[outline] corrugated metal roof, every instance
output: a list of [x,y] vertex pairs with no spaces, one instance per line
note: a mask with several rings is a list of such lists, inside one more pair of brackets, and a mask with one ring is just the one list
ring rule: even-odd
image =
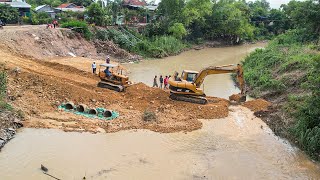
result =
[[36,6],[35,11],[37,11],[46,6],[48,5],[42,5],[37,7]]
[[56,10],[67,11],[80,12],[86,11],[85,10],[85,8],[55,8]]
[[11,7],[18,8],[31,8],[31,5],[30,5],[25,2],[19,2],[15,1],[13,2],[0,2],[0,3],[5,4],[7,4],[11,6]]

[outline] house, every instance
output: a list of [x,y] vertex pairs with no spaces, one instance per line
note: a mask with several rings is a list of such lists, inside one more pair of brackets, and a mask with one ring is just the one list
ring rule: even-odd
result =
[[141,0],[124,0],[123,2],[123,6],[128,8],[129,9],[136,10],[140,8],[142,8],[148,5],[147,4],[144,0],[139,1]]
[[62,4],[54,9],[57,9],[55,10],[62,11],[68,11],[79,12],[83,12],[85,11],[85,7],[81,6],[78,6],[72,3],[64,3],[66,4]]
[[26,0],[0,0],[0,3],[3,4],[7,4],[14,8],[16,8],[18,11],[20,16],[25,16],[30,17],[30,13],[31,5],[28,4],[24,1]]
[[35,12],[39,13],[40,12],[46,12],[50,17],[54,19],[56,15],[55,9],[53,8],[49,5],[43,5],[39,6],[34,9],[35,11]]

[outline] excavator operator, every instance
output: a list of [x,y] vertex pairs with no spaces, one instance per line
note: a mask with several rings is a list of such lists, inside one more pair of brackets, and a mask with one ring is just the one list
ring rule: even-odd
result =
[[111,76],[111,72],[109,71],[109,67],[106,67],[106,69],[104,71],[107,77],[110,77]]

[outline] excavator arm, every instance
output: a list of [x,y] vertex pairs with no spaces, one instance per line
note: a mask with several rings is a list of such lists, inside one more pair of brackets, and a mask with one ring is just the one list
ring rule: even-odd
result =
[[241,92],[241,94],[245,94],[245,85],[243,75],[243,70],[241,65],[239,64],[236,65],[232,64],[231,65],[219,66],[212,66],[202,69],[198,74],[195,79],[193,83],[199,88],[202,84],[206,76],[213,74],[217,74],[232,73],[236,73],[237,77],[237,81],[238,81]]

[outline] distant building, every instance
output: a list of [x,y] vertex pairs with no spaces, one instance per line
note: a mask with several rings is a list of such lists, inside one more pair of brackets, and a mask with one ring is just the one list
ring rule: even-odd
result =
[[49,5],[42,5],[40,6],[39,6],[35,8],[35,12],[47,12],[45,13],[49,14],[50,17],[54,19],[56,15],[55,9],[53,8]]
[[30,17],[30,13],[31,5],[28,4],[24,1],[26,0],[0,0],[0,3],[3,4],[7,4],[14,8],[16,8],[18,11],[20,16],[25,16]]
[[129,9],[135,9],[142,8],[148,5],[147,4],[144,0],[139,1],[141,0],[124,0],[123,2],[123,6],[128,8]]
[[66,4],[62,4],[56,8],[54,9],[61,11],[68,11],[79,12],[83,12],[85,11],[85,7],[83,6],[78,6],[72,3],[64,3]]

